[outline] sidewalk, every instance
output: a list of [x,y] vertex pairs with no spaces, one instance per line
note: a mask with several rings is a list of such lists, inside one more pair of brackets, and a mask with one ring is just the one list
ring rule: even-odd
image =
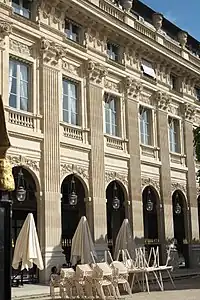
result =
[[[16,287],[12,288],[12,299],[15,300],[25,300],[34,299],[47,300],[51,299],[50,294],[50,290],[49,286],[45,285],[37,284],[32,285],[30,284],[26,284],[22,287]],[[172,273],[172,275],[175,280],[199,276],[200,278],[200,269],[178,269]],[[163,272],[163,279],[165,280],[169,280],[169,278],[166,273],[167,272]]]

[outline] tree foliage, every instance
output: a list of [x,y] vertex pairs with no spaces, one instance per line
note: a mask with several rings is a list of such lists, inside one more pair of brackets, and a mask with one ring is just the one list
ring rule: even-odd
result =
[[200,161],[200,127],[198,127],[193,130],[194,140],[194,144],[196,156],[197,160]]

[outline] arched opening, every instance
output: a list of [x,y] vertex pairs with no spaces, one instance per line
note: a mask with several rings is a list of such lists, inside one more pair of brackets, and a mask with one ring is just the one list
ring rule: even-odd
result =
[[161,252],[161,243],[160,238],[161,232],[159,229],[160,216],[159,205],[159,198],[158,194],[154,188],[150,186],[147,186],[143,191],[142,195],[143,207],[143,213],[144,235],[144,242],[148,252],[151,247],[159,247],[160,254],[160,258],[162,257]]
[[76,175],[72,174],[64,179],[61,186],[61,191],[62,197],[61,201],[62,223],[62,243],[63,253],[65,254],[66,260],[67,265],[70,266],[70,261],[71,247],[72,239],[78,224],[81,217],[86,215],[85,194],[85,189],[80,179]]
[[119,230],[125,217],[125,194],[123,189],[120,183],[116,180],[111,182],[108,186],[106,190],[107,208],[107,236],[108,246],[111,253],[112,255],[113,253],[113,246],[114,248],[116,238]]
[[199,238],[200,236],[200,196],[198,196],[197,201],[198,217],[198,221],[199,229]]
[[[33,214],[36,226],[37,228],[37,209],[36,188],[36,184],[34,179],[32,175],[28,170],[21,166],[13,167],[13,174],[15,182],[15,191],[11,192],[9,196],[13,203],[12,208],[12,227],[11,231],[12,237],[12,248],[14,254],[14,249],[18,235],[29,212]],[[29,282],[34,283],[38,282],[38,271],[34,265],[34,268],[28,271],[23,271],[23,279]],[[19,201],[17,198],[16,190],[18,186],[19,174],[22,174],[23,178],[24,187],[26,194],[24,201]],[[14,277],[20,272],[13,269],[12,272],[12,276]]]
[[174,236],[176,243],[177,250],[179,255],[179,266],[182,267],[189,267],[189,259],[188,246],[186,229],[187,223],[187,222],[186,199],[182,192],[178,190],[177,190],[173,193],[172,197],[173,217],[174,232]]

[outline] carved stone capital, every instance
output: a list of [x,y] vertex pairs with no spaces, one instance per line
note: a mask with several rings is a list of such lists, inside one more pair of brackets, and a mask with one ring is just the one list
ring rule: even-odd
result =
[[135,98],[140,95],[143,89],[143,87],[141,83],[142,82],[140,82],[135,79],[128,76],[128,77],[125,78],[125,89],[127,93],[128,96],[132,98]]
[[141,187],[142,189],[147,186],[149,186],[149,185],[153,187],[159,192],[160,192],[160,185],[159,181],[156,180],[151,178],[146,177],[142,177],[144,178],[141,178]]
[[162,110],[167,110],[171,102],[171,98],[167,93],[160,91],[156,91],[154,94],[155,99],[157,103],[158,108]]
[[42,55],[45,62],[50,63],[54,65],[58,64],[59,61],[64,57],[65,57],[66,51],[67,50],[59,45],[58,45],[54,42],[52,42],[44,38],[42,38],[40,44],[40,50]]
[[62,164],[61,165],[61,176],[64,177],[62,176],[67,176],[73,173],[74,174],[76,174],[85,180],[89,180],[89,174],[88,169],[87,167],[73,164],[64,163]]
[[189,121],[193,122],[195,117],[196,111],[196,109],[193,105],[189,104],[184,104],[184,109],[185,119]]
[[117,180],[121,181],[125,186],[128,186],[128,175],[124,173],[120,173],[112,171],[106,171],[105,174],[105,180],[106,184],[108,184],[112,181]]
[[104,66],[89,59],[86,64],[87,70],[87,74],[90,81],[94,83],[101,84],[103,80],[103,78],[105,78],[108,72]]
[[2,40],[7,36],[9,36],[12,32],[12,27],[11,23],[7,22],[3,20],[0,20],[0,40]]
[[178,183],[179,182],[172,182],[171,185],[171,190],[172,194],[174,191],[179,190],[183,192],[184,193],[186,193],[186,185]]

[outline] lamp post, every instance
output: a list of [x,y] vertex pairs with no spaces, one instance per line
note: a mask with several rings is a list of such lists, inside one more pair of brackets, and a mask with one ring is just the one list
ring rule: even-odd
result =
[[20,202],[24,202],[26,198],[26,194],[25,185],[24,176],[22,170],[22,168],[21,168],[18,174],[17,181],[16,196],[17,200]]
[[153,208],[154,205],[151,199],[151,192],[150,188],[148,188],[147,197],[146,205],[146,209],[149,213],[150,212],[154,209]]
[[116,182],[114,182],[113,193],[113,198],[112,203],[113,209],[118,210],[120,207],[120,201],[117,196],[118,190],[117,192],[117,187]]
[[176,215],[180,215],[182,211],[181,204],[180,206],[179,200],[179,196],[178,192],[176,192],[175,199],[175,204],[174,211]]
[[70,190],[69,198],[69,202],[70,206],[76,206],[77,204],[78,196],[77,198],[76,189],[74,175],[74,173],[72,176]]

